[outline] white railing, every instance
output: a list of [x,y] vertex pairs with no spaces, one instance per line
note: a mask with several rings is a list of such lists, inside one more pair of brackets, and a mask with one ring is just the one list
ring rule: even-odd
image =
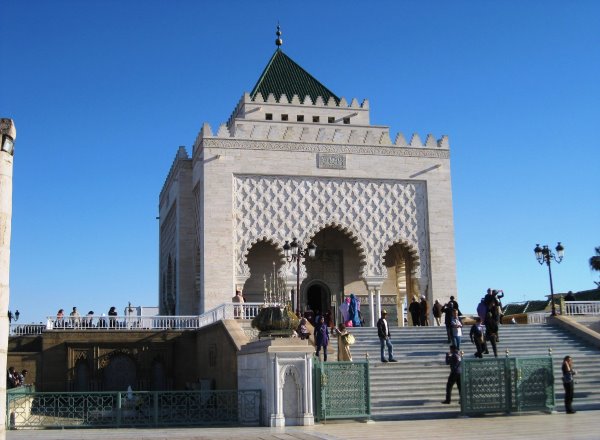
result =
[[565,301],[563,306],[564,314],[567,315],[600,315],[600,301]]
[[27,335],[36,335],[51,330],[74,331],[99,330],[127,331],[138,330],[165,330],[169,329],[182,330],[189,330],[198,329],[224,319],[253,319],[262,307],[263,303],[246,303],[242,304],[232,303],[225,303],[198,316],[122,316],[64,317],[60,319],[53,317],[47,317],[46,324],[10,324],[10,336]]
[[546,312],[538,312],[536,313],[527,313],[527,323],[530,324],[545,324],[550,313]]
[[46,329],[46,325],[42,324],[16,324],[10,323],[9,334],[11,336],[34,335],[42,334],[45,329]]

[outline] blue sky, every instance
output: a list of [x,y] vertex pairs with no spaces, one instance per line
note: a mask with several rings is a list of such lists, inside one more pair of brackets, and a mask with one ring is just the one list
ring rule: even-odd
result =
[[532,252],[536,243],[565,246],[565,260],[552,268],[556,291],[590,289],[600,277],[590,272],[587,261],[600,241],[600,198],[597,191],[600,157],[600,1],[426,1],[332,2],[234,1],[230,2],[99,0],[44,1],[4,0],[0,17],[1,78],[0,116],[14,118],[17,132],[14,178],[10,309],[20,309],[23,322],[39,321],[61,308],[104,313],[112,306],[157,304],[158,240],[157,197],[179,145],[191,146],[203,122],[216,126],[227,120],[243,92],[250,91],[273,52],[277,20],[282,25],[285,52],[339,96],[370,100],[372,124],[391,126],[391,133],[450,135],[458,293],[462,311],[472,311],[487,287],[504,289],[507,302],[542,298],[549,290],[547,269],[538,265]]

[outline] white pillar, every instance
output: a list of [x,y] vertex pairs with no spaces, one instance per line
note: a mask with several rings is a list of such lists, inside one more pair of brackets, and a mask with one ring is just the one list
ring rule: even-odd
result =
[[379,287],[375,287],[377,302],[377,316],[380,317],[382,308],[381,307],[381,288]]
[[0,440],[4,440],[6,436],[6,393],[8,338],[9,326],[8,317],[9,295],[10,244],[11,236],[12,200],[13,159],[12,148],[12,143],[16,137],[16,132],[12,119],[0,119],[0,141],[3,147],[6,137],[10,138],[11,151],[0,150],[0,377]]
[[370,320],[370,326],[375,328],[375,324],[379,317],[380,316],[375,316],[374,292],[374,289],[370,288],[369,291],[369,303],[371,319]]

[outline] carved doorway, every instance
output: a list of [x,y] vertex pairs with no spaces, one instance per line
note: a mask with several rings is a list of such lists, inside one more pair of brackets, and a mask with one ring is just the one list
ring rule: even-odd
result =
[[129,356],[122,354],[118,354],[113,357],[108,365],[104,368],[103,375],[103,389],[106,391],[126,391],[129,385],[134,389],[137,387],[137,369],[134,361]]
[[331,293],[329,289],[325,284],[318,282],[314,282],[308,287],[306,297],[306,304],[314,311],[315,315],[318,313],[322,315],[330,309],[331,297]]
[[90,391],[90,370],[87,359],[80,359],[75,366],[74,391]]

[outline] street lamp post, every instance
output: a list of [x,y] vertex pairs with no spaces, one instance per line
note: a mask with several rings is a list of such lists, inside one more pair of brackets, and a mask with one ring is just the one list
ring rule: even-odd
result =
[[297,266],[296,299],[295,309],[298,316],[300,315],[300,260],[307,257],[314,258],[316,253],[316,246],[311,240],[306,249],[302,249],[295,236],[292,240],[291,244],[287,240],[283,246],[285,257],[288,262],[296,262]]
[[550,248],[546,244],[542,247],[537,243],[534,250],[536,258],[539,264],[542,265],[546,263],[548,267],[550,284],[552,309],[551,315],[556,317],[556,308],[554,300],[553,282],[552,278],[551,265],[552,260],[560,264],[564,256],[564,248],[559,241],[555,249],[557,254],[554,254]]
[[19,320],[20,314],[19,310],[17,309],[13,315],[13,313],[10,309],[8,312],[8,315],[9,323],[12,323],[13,319],[16,323]]

